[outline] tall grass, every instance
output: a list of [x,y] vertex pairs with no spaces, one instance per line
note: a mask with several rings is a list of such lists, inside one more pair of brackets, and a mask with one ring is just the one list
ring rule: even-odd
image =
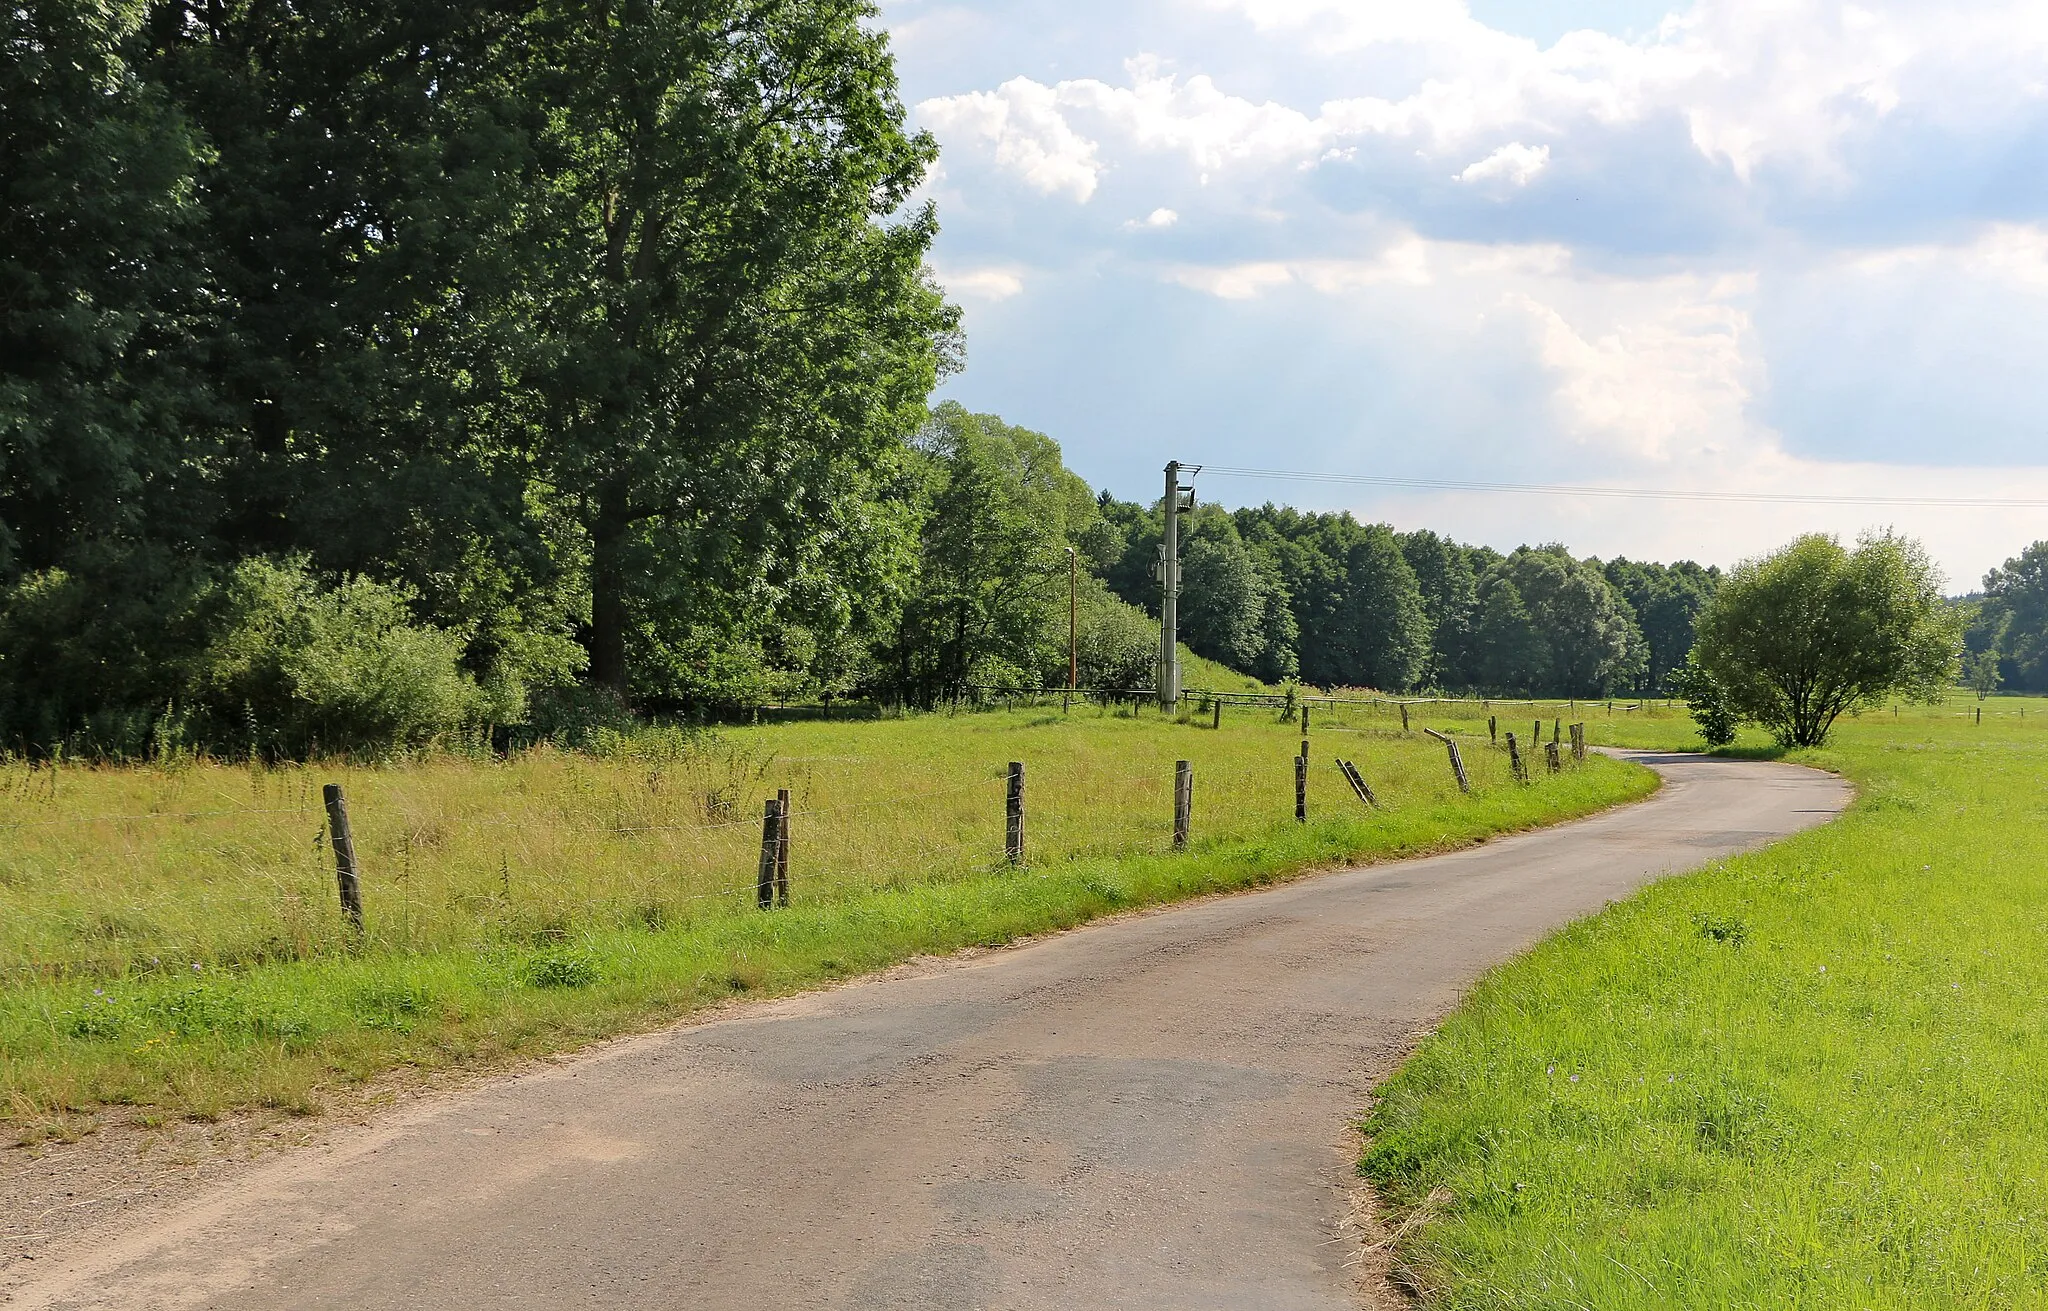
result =
[[[2048,1194],[2048,962],[2047,701],[1956,697],[1938,707],[1885,707],[1843,722],[1828,749],[1785,757],[1841,771],[1859,786],[1857,803],[1835,824],[1649,888],[1495,972],[1380,1092],[1364,1168],[1410,1227],[1399,1255],[1428,1306],[1467,1308],[1839,1307],[1845,1308],[2034,1307],[2048,1305],[2048,1249],[2041,1221]],[[1684,730],[1652,721],[1623,721],[1609,732],[1639,745],[1693,746]],[[1753,734],[1740,750],[1776,754]]]
[[[1518,786],[1501,755],[1471,741],[1472,796],[1459,795],[1439,745],[1364,713],[1314,716],[1309,825],[1293,823],[1293,766],[1300,726],[1269,711],[1230,707],[1219,732],[1206,719],[1081,705],[865,722],[795,723],[693,734],[662,730],[608,740],[600,755],[538,750],[497,762],[447,757],[377,768],[330,764],[263,769],[188,761],[169,768],[0,768],[0,1116],[33,1137],[113,1101],[201,1114],[255,1102],[309,1108],[321,1083],[403,1064],[440,1065],[548,1049],[672,1016],[739,990],[786,989],[901,958],[1075,924],[1104,910],[1252,883],[1332,859],[1432,849],[1641,795],[1648,775],[1604,761]],[[356,937],[339,912],[318,796],[326,781],[344,786],[363,870],[368,929]],[[751,906],[763,800],[780,787],[792,791],[791,909],[763,915]],[[1027,865],[1016,871],[1003,861],[1004,771],[1010,759],[1027,763]],[[1195,767],[1194,847],[1170,852],[1172,765],[1180,758]],[[1352,797],[1332,761],[1354,758],[1386,807],[1372,812]]]

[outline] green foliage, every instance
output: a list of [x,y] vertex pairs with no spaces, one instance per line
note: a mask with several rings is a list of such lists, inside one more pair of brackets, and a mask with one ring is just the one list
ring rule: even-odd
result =
[[1179,632],[1191,651],[1269,682],[1281,681],[1296,674],[1298,629],[1287,588],[1270,553],[1246,546],[1232,518],[1218,507],[1204,505],[1183,519]]
[[197,216],[193,180],[205,152],[176,106],[134,69],[129,58],[146,7],[140,3],[24,0],[0,15],[0,380],[0,587],[26,573],[77,564],[76,554],[140,532],[175,533],[184,526],[162,513],[182,460],[205,455],[204,443],[184,442],[184,425],[202,417],[206,399],[194,380],[191,328],[204,269],[192,248]]
[[1549,649],[1513,579],[1502,573],[1490,573],[1480,586],[1478,615],[1474,635],[1474,672],[1480,685],[1509,692],[1525,692],[1550,685]]
[[1866,536],[1852,552],[1828,535],[1804,535],[1772,555],[1743,563],[1730,574],[1699,619],[1698,663],[1720,687],[1734,714],[1765,726],[1786,746],[1820,746],[1841,714],[1894,695],[1922,699],[1938,695],[1955,678],[1962,622],[1941,596],[1940,577],[1918,542],[1885,533]]
[[1964,685],[1976,692],[1981,701],[2000,689],[2002,678],[1999,659],[1995,652],[1984,651],[1969,654],[1963,657],[1961,667]]
[[[596,680],[662,707],[780,685],[847,688],[890,623],[912,562],[915,515],[899,492],[903,449],[940,369],[958,362],[956,319],[923,267],[935,219],[911,200],[936,147],[905,129],[886,40],[865,3],[765,0],[524,9],[463,0],[435,6],[29,4],[9,9],[0,66],[6,204],[0,222],[0,588],[61,568],[85,611],[147,610],[153,589],[127,585],[150,571],[206,575],[239,559],[304,554],[321,572],[403,581],[422,620],[462,639],[462,660],[502,719],[582,663],[568,645],[587,642]],[[31,700],[65,731],[111,708],[104,694],[35,688]],[[144,687],[127,679],[113,701],[132,706]],[[175,663],[147,639],[145,664]]]
[[1647,660],[1642,635],[1627,604],[1593,563],[1574,559],[1562,546],[1517,549],[1496,567],[1492,575],[1510,581],[1528,610],[1531,626],[1543,645],[1541,687],[1568,697],[1593,697],[1632,683]]
[[1604,575],[1627,603],[1643,635],[1646,658],[1630,689],[1647,695],[1667,692],[1666,677],[1684,664],[1694,644],[1697,617],[1720,584],[1721,573],[1718,567],[1704,568],[1688,560],[1666,565],[1617,558],[1605,564]]
[[1247,543],[1271,555],[1291,603],[1299,632],[1299,672],[1304,681],[1321,686],[1351,686],[1403,692],[1416,686],[1425,670],[1431,631],[1416,578],[1394,533],[1384,525],[1362,525],[1348,514],[1314,515],[1268,506],[1236,512],[1236,524]]
[[140,751],[149,738],[151,723],[171,701],[183,699],[186,686],[175,661],[199,641],[193,610],[212,582],[206,574],[162,569],[131,559],[109,579],[53,569],[27,575],[11,588],[0,589],[0,737],[11,749],[37,753],[54,750],[120,755]]
[[1970,649],[1975,652],[1988,651],[1997,658],[2001,683],[2026,691],[2048,691],[2048,541],[2037,542],[1984,577],[1984,595],[1970,626]]
[[1480,681],[1473,672],[1476,664],[1476,627],[1480,616],[1479,583],[1470,552],[1453,541],[1426,529],[1400,536],[1401,549],[1416,577],[1420,596],[1431,633],[1430,648],[1422,678],[1424,686],[1441,689],[1470,686]]
[[602,976],[601,964],[587,951],[565,949],[538,953],[526,960],[521,969],[521,978],[530,987],[549,989],[574,989],[588,987],[598,982]]
[[526,668],[499,666],[490,693],[464,666],[462,636],[415,620],[409,590],[359,577],[325,582],[298,556],[279,561],[252,557],[225,573],[169,574],[148,598],[130,577],[103,581],[101,587],[59,569],[31,575],[0,596],[0,730],[25,747],[122,756],[191,745],[231,754],[297,755],[312,749],[380,752],[414,746],[525,706],[511,704],[512,687],[545,673],[545,648]]
[[1067,549],[1096,520],[1096,505],[1086,485],[1061,464],[1058,445],[1044,436],[950,404],[941,406],[919,439],[915,453],[924,472],[926,509],[915,586],[904,604],[888,658],[891,680],[903,694],[925,706],[972,686],[1032,687],[1065,683],[1068,588],[1074,568]]
[[238,565],[219,591],[210,642],[195,662],[190,694],[224,723],[246,714],[266,741],[293,755],[314,747],[332,750],[376,750],[419,745],[481,720],[490,703],[460,664],[463,644],[458,636],[414,622],[405,590],[355,577],[324,589],[299,558],[279,562],[253,558]]
[[1732,709],[1725,694],[1709,673],[1692,657],[1686,663],[1666,674],[1665,687],[1670,694],[1686,701],[1690,712],[1704,740],[1712,747],[1727,746],[1735,741],[1739,730],[1739,718]]
[[[1142,610],[1111,595],[1100,581],[1089,577],[1080,599],[1077,647],[1080,685],[1087,688],[1134,689],[1152,686],[1156,674],[1160,641],[1159,624]],[[1063,678],[1048,679],[1049,685],[1064,685]]]

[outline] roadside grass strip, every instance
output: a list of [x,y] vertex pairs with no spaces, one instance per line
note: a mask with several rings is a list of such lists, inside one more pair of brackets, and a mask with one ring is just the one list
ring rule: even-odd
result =
[[[1377,1186],[1395,1229],[1395,1272],[1432,1308],[1896,1308],[2048,1306],[2048,735],[2048,706],[1996,698],[1980,726],[1969,704],[1846,720],[1828,749],[1786,758],[1839,771],[1857,785],[1860,797],[1836,823],[1646,889],[1496,970],[1381,1089],[1367,1120],[1362,1172]],[[1642,746],[1659,735],[1639,723],[1626,734]]]
[[[1650,771],[1604,759],[1517,785],[1502,755],[1472,744],[1473,795],[1460,795],[1435,741],[1376,728],[1316,736],[1309,824],[1292,819],[1297,722],[1233,707],[1219,733],[1201,723],[1080,708],[747,728],[696,740],[620,742],[603,758],[543,752],[496,763],[446,758],[387,768],[320,766],[259,771],[196,762],[180,769],[15,770],[1,790],[0,953],[0,1126],[19,1142],[77,1136],[109,1105],[131,1105],[144,1120],[268,1107],[315,1113],[326,1089],[400,1068],[484,1067],[661,1025],[732,997],[782,995],[926,954],[1009,943],[1117,911],[1254,886],[1335,863],[1433,852],[1640,798],[1657,785]],[[337,910],[332,859],[318,846],[317,784],[332,777],[347,785],[363,867],[367,930],[354,936]],[[793,789],[791,906],[766,913],[752,907],[762,794]],[[1031,762],[1025,865],[1003,862],[1003,767],[1010,758]],[[1174,759],[1195,762],[1195,837],[1185,853],[1170,850]],[[1333,765],[1340,750],[1372,778],[1385,808],[1361,805]]]

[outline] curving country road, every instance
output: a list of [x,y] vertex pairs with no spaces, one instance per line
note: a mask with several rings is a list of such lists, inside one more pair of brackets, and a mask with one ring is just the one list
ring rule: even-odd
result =
[[1098,925],[1011,951],[928,965],[611,1045],[588,1057],[423,1104],[338,1147],[283,1158],[151,1223],[37,1262],[33,1278],[0,1288],[4,1307],[413,1308],[1349,1308],[1356,1305],[1349,1121],[1410,1044],[1486,968],[1648,880],[1824,822],[1849,800],[1847,786],[1827,774],[1781,765],[1639,754],[1667,779],[1654,799],[1573,824],[1438,857],[1345,871]]

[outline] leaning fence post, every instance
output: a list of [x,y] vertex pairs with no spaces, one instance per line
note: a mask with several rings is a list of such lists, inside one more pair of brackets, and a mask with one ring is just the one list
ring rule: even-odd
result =
[[360,889],[360,873],[352,838],[352,831],[342,788],[335,783],[323,786],[323,798],[329,823],[330,839],[336,862],[339,897],[343,911],[355,931],[363,930],[364,920]]
[[1307,813],[1307,783],[1308,763],[1305,755],[1295,758],[1295,817],[1298,822],[1306,823]]
[[1554,740],[1545,744],[1545,752],[1548,771],[1553,774],[1560,772],[1562,768],[1560,746],[1558,742]]
[[1408,708],[1405,702],[1400,704],[1400,711],[1403,729],[1404,732],[1410,731],[1410,720]]
[[1519,751],[1516,736],[1511,732],[1505,735],[1512,773],[1518,782],[1528,782],[1526,766]]
[[1186,760],[1178,760],[1175,767],[1173,847],[1176,851],[1185,850],[1188,844],[1191,824],[1192,780],[1191,763]]
[[1360,801],[1375,809],[1379,806],[1376,796],[1352,762],[1344,759],[1337,759],[1337,764]]
[[774,904],[776,868],[781,845],[781,801],[772,797],[766,801],[759,855],[756,892],[758,909],[770,910]]
[[1025,776],[1023,762],[1009,762],[1006,801],[1006,857],[1011,865],[1022,865],[1024,860],[1024,798]]
[[1445,746],[1458,784],[1462,793],[1470,793],[1469,779],[1458,746],[1452,738],[1445,734],[1426,728],[1422,730],[1428,735],[1442,742]]
[[776,861],[774,879],[774,889],[776,904],[786,908],[789,903],[789,889],[788,872],[792,821],[793,815],[789,789],[779,789],[777,794],[778,814]]

